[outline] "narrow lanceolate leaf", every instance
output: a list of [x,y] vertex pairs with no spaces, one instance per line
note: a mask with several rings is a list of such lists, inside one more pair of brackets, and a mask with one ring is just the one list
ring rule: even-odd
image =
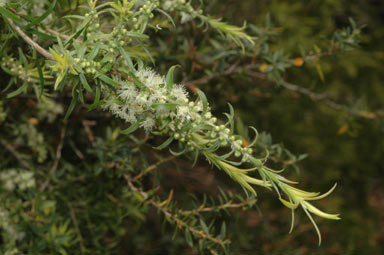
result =
[[144,120],[139,120],[141,121],[138,121],[134,124],[132,125],[128,128],[119,132],[123,133],[121,134],[126,134],[126,135],[130,134],[139,128],[141,124],[143,121]]
[[176,28],[176,26],[171,16],[167,13],[161,9],[157,8],[158,9],[154,9],[159,12],[168,18],[168,19],[171,23],[174,28]]
[[20,17],[16,15],[10,11],[0,6],[0,14],[16,22],[21,22],[21,21]]
[[132,61],[129,55],[124,49],[125,48],[119,47],[120,52],[122,55],[131,72],[136,72],[136,69],[135,69]]
[[165,148],[170,144],[171,144],[171,143],[174,139],[172,136],[170,137],[164,142],[160,145],[156,147],[153,147],[154,149],[161,150]]
[[40,16],[36,18],[29,24],[28,24],[27,28],[28,28],[40,23],[41,22],[46,18],[48,17],[50,13],[54,10],[55,6],[56,6],[57,0],[53,0],[51,4],[47,10]]
[[209,229],[206,224],[201,218],[200,220],[200,224],[201,226],[203,231],[207,234],[209,234]]
[[166,78],[166,87],[167,91],[170,91],[172,89],[174,82],[174,72],[175,68],[179,67],[179,65],[175,65],[171,67],[168,72]]
[[296,209],[298,205],[299,204],[295,204],[288,201],[282,198],[279,198],[280,201],[287,207],[291,209]]
[[97,43],[95,47],[93,47],[93,48],[89,54],[88,53],[87,60],[89,61],[93,61],[93,60],[97,55],[100,49],[101,45],[100,43]]
[[80,26],[80,27],[77,31],[77,32],[73,34],[70,38],[68,38],[64,45],[66,46],[71,45],[74,40],[78,38],[78,37],[82,32],[84,29],[92,19],[92,18],[93,17],[90,16],[86,17]]
[[202,114],[203,115],[207,112],[208,104],[207,99],[205,95],[201,90],[197,89],[197,92],[201,101],[203,105],[203,109]]
[[59,86],[61,82],[65,76],[65,71],[62,71],[58,76],[55,82],[54,89],[54,90],[58,90],[57,89]]
[[44,77],[40,62],[42,62],[38,59],[36,59],[36,66],[38,71],[39,79],[41,87],[42,90],[44,87]]
[[24,83],[23,85],[16,90],[12,92],[7,95],[7,98],[11,98],[16,96],[20,94],[25,91],[27,87],[27,83]]
[[100,80],[97,80],[96,92],[95,97],[93,104],[88,107],[89,112],[90,111],[96,108],[101,105],[100,99],[101,93],[101,87]]
[[79,75],[81,83],[88,92],[92,92],[92,90],[88,83],[86,78],[85,77],[84,73],[80,73]]
[[226,236],[226,224],[224,220],[223,223],[222,223],[219,236],[218,236],[220,240],[224,240]]
[[185,230],[185,237],[187,244],[191,247],[193,247],[193,242],[191,233],[189,232],[187,228]]
[[121,86],[119,82],[114,80],[103,74],[102,74],[98,76],[99,79],[103,81],[107,84],[112,86],[113,87],[118,86],[116,87],[120,87]]
[[71,114],[75,107],[78,100],[78,94],[74,89],[74,93],[73,93],[71,102],[65,115],[64,120],[67,120]]
[[80,73],[79,75],[80,79],[81,82],[84,87],[88,92],[92,92],[92,90],[90,86],[87,81],[85,76],[84,73]]
[[156,109],[160,109],[161,108],[166,109],[171,111],[176,110],[176,109],[178,105],[177,104],[169,103],[154,103],[156,104],[152,104],[152,108]]

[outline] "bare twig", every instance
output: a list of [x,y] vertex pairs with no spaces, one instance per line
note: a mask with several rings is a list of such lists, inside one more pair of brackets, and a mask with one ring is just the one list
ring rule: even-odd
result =
[[[61,158],[62,151],[64,140],[65,135],[66,133],[66,129],[67,123],[65,120],[62,130],[61,130],[59,143],[56,150],[55,159],[53,164],[50,170],[49,175],[51,176],[55,171],[56,173],[57,169],[59,162]],[[42,184],[41,189],[43,192],[49,183],[50,177]]]
[[132,180],[132,182],[136,182],[139,179],[144,175],[151,171],[155,170],[156,168],[162,164],[172,160],[176,158],[176,156],[172,156],[165,158],[152,165],[148,167],[142,172],[135,176]]
[[198,236],[201,238],[207,239],[215,243],[220,245],[224,245],[230,241],[226,240],[221,240],[217,239],[211,235],[207,234],[200,230],[197,230],[191,227],[185,222],[179,218],[178,217],[177,215],[173,214],[166,209],[166,208],[162,206],[152,199],[149,199],[149,195],[133,185],[132,181],[128,175],[124,175],[124,176],[127,181],[129,188],[133,191],[139,194],[144,198],[145,202],[151,205],[158,210],[163,213],[166,217],[171,219],[175,221],[179,229],[183,228],[184,227],[185,228],[190,232]]
[[[305,95],[309,97],[314,101],[321,101],[329,107],[339,111],[344,111],[350,113],[356,113],[360,116],[360,112],[353,112],[355,111],[349,109],[345,106],[341,104],[337,103],[329,98],[328,95],[321,93],[316,93],[306,88],[281,80],[279,84],[280,85],[285,88],[292,91]],[[266,75],[263,73],[247,70],[246,74],[252,77],[262,79],[268,79]]]
[[50,28],[46,28],[46,30],[50,33],[65,39],[67,39],[71,38],[71,37],[67,35],[56,31]]
[[83,238],[81,234],[77,220],[76,215],[72,206],[69,202],[67,202],[68,208],[69,208],[72,221],[79,240],[80,250],[81,250],[81,254],[85,254],[85,248]]
[[55,60],[52,54],[47,51],[34,41],[21,30],[21,28],[16,25],[11,19],[7,19],[9,23],[14,29],[26,42],[32,46],[41,54],[46,58],[51,60]]
[[29,169],[31,168],[29,164],[29,163],[22,159],[21,155],[9,144],[4,140],[0,138],[0,143],[14,156],[23,167]]
[[82,160],[85,158],[84,154],[76,147],[75,143],[71,140],[67,141],[69,142],[69,144],[74,151],[77,156]]
[[[336,102],[330,98],[327,94],[321,93],[316,93],[306,88],[281,80],[279,84],[286,89],[305,95],[309,97],[314,101],[320,101],[329,107],[333,109],[338,111],[342,111],[351,114],[353,114],[366,119],[375,119],[379,118],[384,117],[384,112],[372,112],[362,111],[351,109],[344,105]],[[234,69],[232,65],[225,71],[221,73],[217,72],[201,78],[196,80],[191,81],[186,83],[187,86],[200,85],[208,83],[209,81],[222,75],[230,75],[243,73],[251,77],[265,80],[269,80],[266,74],[259,72],[253,71],[260,66],[256,64],[250,64],[245,66],[238,66]]]
[[245,206],[249,204],[249,200],[245,200],[239,203],[232,203],[232,201],[228,201],[227,203],[214,207],[204,207],[202,206],[196,209],[190,210],[180,210],[179,212],[184,215],[188,215],[191,214],[196,215],[202,212],[211,212],[211,211],[227,209],[232,208],[237,208]]
[[92,131],[90,127],[90,126],[95,125],[96,125],[96,122],[95,121],[83,120],[82,119],[82,124],[84,128],[86,133],[87,133],[88,138],[94,148],[96,144],[95,143],[95,139]]

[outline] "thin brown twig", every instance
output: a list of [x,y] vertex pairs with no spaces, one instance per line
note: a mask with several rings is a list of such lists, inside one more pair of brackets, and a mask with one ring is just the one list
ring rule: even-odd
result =
[[232,203],[232,201],[228,201],[227,203],[214,207],[204,207],[202,206],[196,209],[190,210],[180,210],[179,212],[184,215],[188,215],[191,214],[196,215],[202,212],[209,212],[213,211],[218,210],[233,208],[237,208],[245,206],[249,204],[248,200],[245,200],[239,203]]
[[219,240],[209,234],[207,234],[200,230],[197,230],[191,227],[186,223],[175,215],[170,212],[165,208],[152,199],[149,199],[149,195],[133,185],[132,181],[128,175],[124,175],[130,189],[135,192],[139,194],[144,198],[145,202],[151,205],[158,210],[163,213],[166,217],[171,219],[175,221],[179,229],[183,228],[183,227],[187,229],[188,231],[201,237],[202,238],[207,239],[215,243],[220,245],[224,245],[229,242],[227,241],[229,240]]
[[87,133],[88,138],[91,143],[91,144],[94,148],[96,144],[95,143],[95,139],[92,131],[90,127],[90,126],[95,125],[96,125],[96,122],[95,121],[83,120],[82,119],[82,124],[86,133]]
[[65,39],[67,39],[71,38],[71,37],[67,35],[56,31],[50,28],[46,28],[46,30],[50,33]]
[[177,157],[173,155],[173,156],[168,157],[163,159],[152,165],[148,167],[143,171],[137,175],[132,179],[132,182],[136,182],[139,179],[144,175],[156,169],[162,164],[172,160],[176,158]]
[[55,60],[52,54],[47,51],[34,41],[27,35],[23,32],[21,28],[16,25],[11,19],[7,19],[9,23],[13,28],[26,42],[32,46],[41,54],[46,58],[51,60]]
[[[53,164],[50,170],[49,175],[51,176],[55,171],[56,173],[57,169],[59,162],[61,158],[65,135],[66,133],[67,121],[65,121],[62,130],[61,130],[59,143],[56,150],[55,159]],[[49,183],[50,177],[42,184],[41,189],[43,192]]]
[[[368,119],[375,119],[379,118],[384,117],[384,112],[372,112],[362,111],[350,109],[344,105],[340,104],[329,98],[328,94],[320,93],[316,93],[306,88],[281,80],[279,84],[283,87],[287,89],[307,96],[314,101],[321,101],[327,106],[333,109],[338,111],[342,111],[350,114],[354,114],[363,118]],[[269,80],[266,74],[259,72],[253,70],[260,65],[254,64],[250,64],[245,66],[239,66],[235,68],[232,66],[225,71],[221,73],[217,72],[209,75],[186,83],[187,86],[198,85],[206,84],[213,79],[218,77],[222,75],[230,75],[243,73],[251,77],[265,80]]]
[[85,158],[84,154],[76,147],[75,143],[71,140],[68,141],[68,142],[71,147],[74,151],[77,156],[82,160]]
[[[303,94],[311,98],[312,100],[317,101],[321,101],[325,103],[329,107],[339,111],[346,111],[350,113],[354,113],[353,112],[343,105],[337,103],[329,98],[327,94],[321,93],[316,93],[308,89],[288,82],[283,80],[282,79],[279,83],[281,86],[289,90],[297,92],[301,94]],[[255,78],[264,79],[264,80],[268,79],[266,75],[263,73],[247,70],[246,73],[250,76]]]
[[81,254],[85,254],[85,248],[83,238],[81,234],[77,220],[76,215],[72,206],[69,202],[67,202],[67,206],[69,207],[71,218],[75,228],[75,230],[78,236],[79,242],[81,253]]
[[14,156],[23,167],[29,169],[31,168],[29,164],[29,163],[22,159],[21,155],[9,144],[4,140],[0,138],[0,143]]

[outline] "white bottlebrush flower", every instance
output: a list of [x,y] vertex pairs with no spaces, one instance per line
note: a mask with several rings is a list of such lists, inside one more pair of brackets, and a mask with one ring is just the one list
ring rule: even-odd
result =
[[0,182],[1,182],[4,189],[8,191],[12,191],[16,189],[17,188],[21,190],[26,190],[26,189],[35,187],[35,181],[33,172],[27,171],[21,171],[14,169],[10,169],[6,171],[5,171],[0,174]]
[[132,101],[136,98],[138,93],[136,89],[133,86],[129,85],[123,85],[121,89],[118,92],[119,97],[124,100],[127,101]]
[[147,87],[150,89],[157,89],[162,85],[164,84],[164,80],[163,77],[162,77],[149,68],[146,68],[136,72],[136,75],[141,82]]
[[188,120],[191,118],[190,113],[189,107],[187,106],[178,106],[177,109],[177,118],[181,120],[181,122],[185,122],[183,121]]
[[180,102],[184,103],[187,98],[188,94],[187,93],[184,86],[182,85],[174,85],[170,93],[172,97],[173,97],[179,102]]
[[127,121],[131,123],[133,123],[137,122],[136,112],[134,110],[130,109],[129,110],[126,118],[126,122]]
[[188,22],[193,19],[193,16],[185,12],[181,12],[181,24],[183,24],[187,22]]
[[136,100],[137,105],[142,106],[146,105],[148,98],[148,96],[143,93],[142,93],[138,94],[138,95],[135,100]]
[[141,127],[143,127],[147,133],[151,132],[154,127],[156,123],[154,119],[150,117],[148,117],[142,122]]
[[120,105],[116,103],[111,103],[106,106],[105,107],[105,108],[110,110],[113,114],[118,114],[120,111]]

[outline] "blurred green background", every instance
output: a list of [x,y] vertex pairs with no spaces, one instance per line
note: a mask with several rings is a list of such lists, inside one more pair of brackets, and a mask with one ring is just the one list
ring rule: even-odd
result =
[[[308,153],[308,158],[300,163],[300,179],[303,187],[324,192],[335,182],[339,183],[337,189],[328,199],[320,202],[320,207],[332,212],[341,212],[342,220],[337,222],[319,220],[324,241],[320,248],[316,246],[316,238],[307,219],[301,214],[298,218],[299,224],[292,234],[288,235],[289,225],[289,214],[277,204],[272,203],[262,192],[259,196],[259,206],[263,214],[247,220],[251,228],[241,229],[241,234],[232,233],[234,247],[238,245],[238,250],[233,254],[384,254],[384,123],[382,118],[372,119],[355,118],[345,113],[331,109],[321,102],[314,102],[308,97],[285,89],[261,80],[253,80],[235,85],[241,87],[242,92],[234,105],[245,124],[257,127],[259,131],[268,131],[272,136],[274,142],[281,142],[294,153]],[[325,79],[321,80],[314,65],[305,63],[302,67],[291,68],[285,75],[285,80],[320,93],[326,93],[337,102],[358,109],[362,107],[371,111],[382,111],[384,107],[384,25],[384,1],[347,1],[319,0],[297,1],[237,1],[212,1],[211,11],[237,24],[242,24],[244,19],[263,28],[266,15],[270,14],[272,25],[280,34],[274,42],[276,49],[284,49],[292,58],[300,56],[301,48],[310,53],[314,45],[331,36],[334,31],[348,25],[348,17],[353,18],[358,25],[365,25],[359,48],[335,56],[322,58],[319,62],[323,70]],[[221,91],[211,88],[211,98]],[[250,115],[245,109],[254,109],[254,114]],[[251,93],[256,89],[259,93]]]

